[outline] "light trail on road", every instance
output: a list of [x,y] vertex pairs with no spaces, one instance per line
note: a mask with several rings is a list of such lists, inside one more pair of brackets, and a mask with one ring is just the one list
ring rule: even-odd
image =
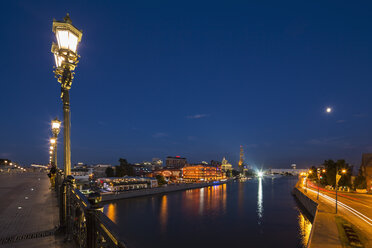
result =
[[[338,200],[337,203],[338,201],[339,206],[340,206],[349,211],[371,226],[372,226],[372,219],[371,219],[353,208],[343,203]],[[323,197],[335,205],[336,201],[335,199],[324,194],[319,192],[319,195]],[[317,191],[307,188],[307,190],[312,192],[316,194],[318,193]]]

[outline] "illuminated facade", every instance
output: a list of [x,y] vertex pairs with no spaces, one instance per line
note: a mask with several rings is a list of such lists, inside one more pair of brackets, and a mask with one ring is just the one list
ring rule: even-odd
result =
[[153,172],[150,174],[148,174],[148,176],[155,177],[158,175],[159,175],[163,176],[166,181],[171,182],[178,182],[182,175],[182,170],[180,169],[161,169],[163,170],[158,170]]
[[228,162],[225,158],[226,157],[224,157],[221,164],[221,170],[226,172],[227,171],[232,170],[232,165],[229,163]]
[[219,167],[209,166],[211,165],[198,164],[200,165],[190,165],[186,166],[182,169],[183,179],[186,181],[192,182],[209,181],[214,181],[218,180],[225,179],[225,175]]

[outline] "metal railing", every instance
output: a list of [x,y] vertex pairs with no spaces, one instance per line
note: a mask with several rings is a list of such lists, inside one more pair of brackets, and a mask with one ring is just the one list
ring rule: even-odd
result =
[[60,230],[65,234],[67,240],[75,242],[78,247],[89,248],[114,247],[127,248],[129,247],[120,239],[118,226],[110,220],[102,211],[102,206],[100,206],[101,197],[99,193],[90,193],[88,197],[81,193],[75,186],[75,181],[73,177],[68,175],[66,179],[63,179],[63,172],[59,170],[56,176],[56,189],[59,205]]

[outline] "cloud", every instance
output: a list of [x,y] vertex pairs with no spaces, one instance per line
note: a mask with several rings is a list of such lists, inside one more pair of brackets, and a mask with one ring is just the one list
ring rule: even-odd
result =
[[11,156],[13,154],[9,153],[5,152],[6,153],[0,153],[0,156],[6,158]]
[[193,136],[188,136],[187,139],[188,141],[192,141],[197,140],[197,137]]
[[357,118],[362,118],[367,116],[368,115],[363,113],[360,113],[352,115]]
[[336,123],[342,123],[346,122],[346,120],[337,120]]
[[159,132],[156,133],[151,136],[154,138],[161,138],[166,137],[169,135],[167,133]]
[[189,116],[188,116],[185,118],[192,119],[197,119],[204,118],[208,116],[207,114],[197,114]]
[[356,148],[348,142],[342,140],[342,137],[332,137],[330,138],[317,138],[306,141],[306,143],[310,145],[323,146],[330,146],[337,147],[343,149],[351,149]]
[[314,145],[328,145],[333,143],[338,139],[336,138],[313,138],[315,139],[311,139],[306,142],[307,144]]

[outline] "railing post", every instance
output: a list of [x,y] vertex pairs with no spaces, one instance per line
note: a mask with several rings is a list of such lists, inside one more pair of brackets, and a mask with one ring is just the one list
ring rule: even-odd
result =
[[64,180],[61,185],[60,188],[60,206],[59,210],[60,228],[62,230],[64,230],[66,226],[67,208],[67,182],[68,181]]
[[88,202],[89,200],[90,205],[86,212],[87,238],[87,248],[96,248],[97,246],[97,231],[96,224],[97,226],[95,215],[96,217],[96,212],[99,211],[100,207],[98,204],[101,200],[101,196],[100,193],[96,192],[97,193],[90,193],[88,197]]
[[72,239],[73,232],[72,229],[73,225],[72,212],[72,191],[75,186],[75,180],[73,176],[69,175],[66,178],[66,196],[67,202],[66,215],[67,233],[66,231],[67,237],[67,241],[71,241]]

